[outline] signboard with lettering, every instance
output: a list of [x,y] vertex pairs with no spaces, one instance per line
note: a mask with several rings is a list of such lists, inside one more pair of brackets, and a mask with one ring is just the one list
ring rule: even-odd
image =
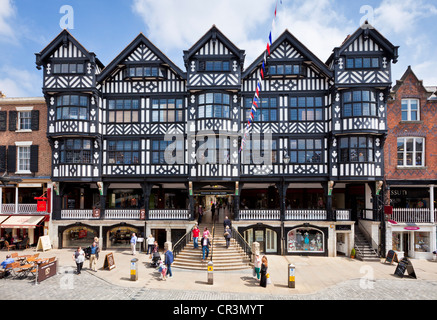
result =
[[402,278],[404,277],[405,270],[409,274],[407,275],[413,278],[417,279],[413,266],[411,262],[408,258],[405,257],[399,262],[394,274]]
[[52,248],[50,238],[47,234],[46,236],[40,236],[38,240],[37,249],[36,247],[37,252],[39,250],[46,251],[51,249]]
[[387,256],[385,262],[385,263],[389,262],[391,264],[394,262],[399,262],[398,259],[396,252],[392,250],[389,250],[388,254],[387,252]]
[[115,263],[112,251],[111,253],[108,253],[105,258],[104,267],[102,268],[111,270],[114,268],[115,268]]
[[55,259],[55,261],[43,264],[39,266],[38,267],[37,283],[45,280],[57,274],[57,262]]

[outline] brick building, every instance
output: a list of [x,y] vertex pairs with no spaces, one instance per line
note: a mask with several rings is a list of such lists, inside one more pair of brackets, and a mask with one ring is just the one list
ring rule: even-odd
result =
[[[1,238],[11,235],[15,238],[22,238],[28,234],[30,245],[37,243],[39,236],[48,234],[48,225],[50,210],[50,202],[51,192],[50,187],[51,163],[50,158],[51,148],[46,136],[47,128],[47,107],[43,97],[33,98],[6,98],[3,94],[0,99],[0,210]],[[43,196],[47,198],[46,207],[38,206],[37,198]]]
[[387,115],[388,133],[385,146],[385,176],[387,192],[386,205],[390,204],[394,210],[387,224],[387,249],[392,249],[408,256],[416,258],[432,258],[432,253],[436,248],[436,221],[434,188],[437,181],[437,104],[436,87],[425,87],[409,66],[406,72],[393,88],[387,108]]

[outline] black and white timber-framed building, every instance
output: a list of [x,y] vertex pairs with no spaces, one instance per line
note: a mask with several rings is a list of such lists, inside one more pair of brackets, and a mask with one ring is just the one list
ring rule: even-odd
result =
[[[281,254],[348,255],[354,244],[354,227],[356,223],[378,244],[384,242],[380,239],[383,216],[380,190],[384,175],[384,144],[386,133],[386,103],[391,87],[391,64],[397,61],[399,50],[372,27],[366,23],[334,50],[329,60],[324,63],[287,30],[271,45],[258,108],[251,129],[252,138],[240,154],[241,137],[247,122],[263,59],[263,54],[244,69],[245,52],[234,45],[215,25],[188,50],[184,51],[185,72],[177,66],[141,33],[106,67],[65,29],[45,49],[36,55],[37,67],[43,69],[43,91],[47,104],[48,138],[52,147],[52,177],[54,192],[52,236],[59,247],[69,247],[94,236],[100,237],[104,248],[116,247],[122,235],[134,231],[147,235],[153,233],[160,243],[177,240],[193,226],[199,204],[209,210],[211,200],[227,206],[235,226],[249,243],[259,241],[262,252]],[[261,141],[267,134],[271,134],[271,153],[266,164],[254,161],[253,154],[266,144]],[[171,159],[163,152],[171,145]],[[210,150],[220,145],[219,153]]]

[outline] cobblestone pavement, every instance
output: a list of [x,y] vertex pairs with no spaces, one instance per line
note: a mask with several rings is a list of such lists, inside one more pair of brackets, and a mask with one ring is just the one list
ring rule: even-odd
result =
[[186,300],[190,301],[203,300],[252,300],[256,301],[263,300],[437,300],[437,281],[410,279],[375,280],[364,283],[362,279],[353,279],[342,282],[334,286],[312,294],[293,294],[291,290],[289,294],[285,295],[252,293],[248,292],[238,293],[232,292],[226,292],[171,289],[171,282],[175,279],[167,279],[168,289],[147,288],[147,285],[140,287],[124,287],[112,284],[98,277],[89,271],[83,271],[81,275],[76,275],[73,268],[62,268],[58,274],[38,284],[33,280],[0,279],[1,300],[8,300],[147,300]]

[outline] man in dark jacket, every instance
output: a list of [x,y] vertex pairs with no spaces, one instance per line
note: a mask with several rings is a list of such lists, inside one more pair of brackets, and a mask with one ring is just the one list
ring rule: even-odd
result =
[[229,216],[226,216],[224,221],[223,224],[225,230],[227,225],[228,227],[229,225],[230,230],[232,226],[231,220],[227,217]]
[[202,261],[206,261],[204,260],[207,259],[209,254],[209,248],[211,245],[210,241],[208,237],[209,236],[204,236],[201,241],[202,248],[202,252],[203,256],[202,257]]

